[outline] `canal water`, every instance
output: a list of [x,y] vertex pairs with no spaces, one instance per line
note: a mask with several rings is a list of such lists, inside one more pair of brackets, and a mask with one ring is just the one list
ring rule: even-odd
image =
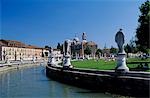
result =
[[93,93],[88,90],[79,88],[72,86],[60,83],[61,82],[54,81],[46,77],[45,72],[45,67],[43,66],[40,66],[36,67],[24,68],[22,69],[14,70],[6,72],[0,73],[0,98],[112,98],[113,96],[109,94],[99,93]]

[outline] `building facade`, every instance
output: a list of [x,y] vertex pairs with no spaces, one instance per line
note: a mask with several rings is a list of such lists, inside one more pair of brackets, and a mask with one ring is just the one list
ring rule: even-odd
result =
[[24,43],[18,41],[10,40],[0,40],[0,60],[4,61],[7,60],[15,60],[13,61],[20,60],[34,60],[32,59],[37,60],[42,59],[42,56],[43,50],[47,51],[49,50],[46,50],[43,48],[38,47],[24,44]]
[[[95,42],[91,41],[87,41],[86,36],[86,35],[84,32],[82,35],[82,41],[80,41],[78,37],[76,37],[72,40],[71,41],[71,52],[72,58],[76,58],[77,59],[81,58],[84,59],[84,57],[89,56],[90,57],[94,57],[95,59],[95,54],[97,50],[97,44]],[[89,48],[91,52],[88,56],[85,52],[84,54],[84,52],[86,48]]]

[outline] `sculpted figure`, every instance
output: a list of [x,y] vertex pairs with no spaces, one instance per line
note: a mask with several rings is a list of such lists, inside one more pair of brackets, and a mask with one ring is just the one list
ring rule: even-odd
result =
[[66,40],[64,43],[65,52],[64,50],[66,56],[67,53],[67,50],[68,44]]
[[49,50],[50,54],[54,51],[53,50],[50,46]]
[[69,54],[70,52],[70,44],[71,46],[70,40],[66,40],[64,44],[65,44],[65,55]]
[[86,36],[85,32],[83,32],[82,39],[82,40],[86,40]]
[[124,34],[122,33],[122,29],[120,29],[117,33],[115,37],[115,41],[117,44],[119,49],[119,53],[122,53],[124,50],[124,45],[123,47],[124,43]]

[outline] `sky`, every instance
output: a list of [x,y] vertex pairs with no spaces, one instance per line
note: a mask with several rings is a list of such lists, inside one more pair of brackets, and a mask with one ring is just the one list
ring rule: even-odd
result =
[[1,0],[0,15],[0,39],[15,40],[20,41],[24,43],[41,47],[48,45],[56,48],[58,42],[63,43],[67,39],[72,39],[76,36],[81,39],[82,32],[86,32],[87,37],[87,41],[93,41],[98,44],[98,48],[104,48],[104,46],[108,47],[108,48],[112,46],[117,47],[115,40],[115,35],[121,27],[125,36],[125,44],[129,42],[135,35],[136,29],[138,25],[138,18],[140,14],[139,9],[140,5],[145,1],[143,0]]

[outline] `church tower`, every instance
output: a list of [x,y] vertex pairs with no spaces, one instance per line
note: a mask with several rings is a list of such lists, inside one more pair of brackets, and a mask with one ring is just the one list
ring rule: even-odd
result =
[[83,32],[82,37],[82,42],[87,42],[86,38],[86,34],[87,33]]

